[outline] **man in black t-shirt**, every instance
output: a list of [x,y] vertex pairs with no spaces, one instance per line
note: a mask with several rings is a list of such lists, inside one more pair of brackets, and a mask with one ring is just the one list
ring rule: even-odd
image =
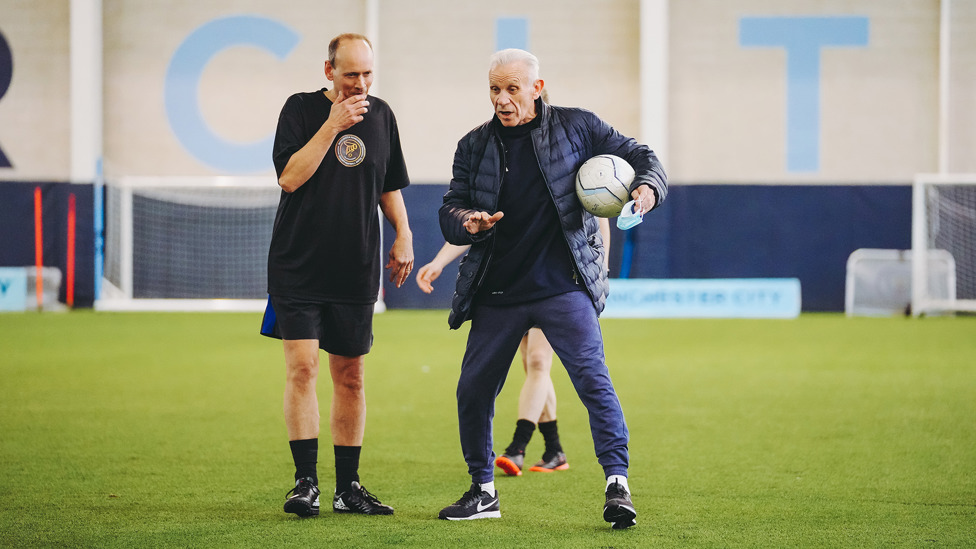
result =
[[269,303],[260,333],[283,340],[286,368],[284,412],[295,468],[295,487],[286,496],[284,511],[306,517],[319,514],[319,494],[317,468],[319,417],[316,383],[319,367],[319,348],[327,352],[333,386],[330,425],[335,454],[336,486],[333,511],[388,516],[394,513],[359,483],[358,469],[365,424],[364,359],[372,344],[372,317],[380,282],[380,222],[377,205],[397,232],[387,258],[391,281],[399,288],[411,272],[414,260],[411,233],[401,192],[409,183],[394,115],[387,103],[367,94],[373,79],[373,49],[365,35],[342,34],[331,41],[324,73],[334,88],[291,95],[281,110],[272,155],[282,192],[274,224],[268,262]]

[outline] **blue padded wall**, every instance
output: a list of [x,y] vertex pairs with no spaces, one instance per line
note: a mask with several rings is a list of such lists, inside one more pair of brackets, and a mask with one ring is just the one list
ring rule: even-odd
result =
[[[37,187],[42,189],[43,234],[43,254],[45,266],[54,266],[61,269],[63,282],[67,263],[67,218],[69,195],[74,194],[76,198],[75,283],[74,303],[79,307],[90,307],[94,301],[94,250],[93,185],[44,182],[0,182],[0,266],[9,267],[31,266],[35,265],[34,233],[34,192]],[[59,298],[63,303],[66,299],[66,285],[62,283]]]
[[[909,249],[911,228],[911,187],[902,185],[674,185],[664,206],[645,217],[644,223],[628,232],[612,229],[610,269],[613,278],[712,278],[795,277],[801,280],[803,311],[842,311],[844,306],[844,281],[847,257],[858,248]],[[32,183],[0,182],[0,266],[33,266],[33,191],[39,185],[43,191],[45,264],[65,268],[68,193],[77,194],[76,305],[90,305],[94,298],[92,186],[61,183]],[[432,259],[443,243],[436,214],[448,185],[412,185],[403,191],[414,236],[416,269]],[[457,271],[456,262],[445,269],[431,296],[421,293],[413,278],[397,290],[384,278],[385,300],[390,308],[449,308]],[[384,255],[394,233],[387,224]]]
[[[858,248],[910,249],[911,215],[911,187],[900,185],[673,185],[666,204],[646,217],[641,225],[625,233],[613,227],[611,241],[611,276],[623,278],[716,278],[793,277],[800,278],[804,311],[842,311],[844,306],[844,282],[847,257]],[[431,260],[443,243],[436,215],[447,185],[414,185],[403,191],[414,235],[416,269]],[[435,292],[429,296],[420,292],[413,279],[398,290],[385,281],[385,299],[390,308],[449,308],[457,271],[457,264],[451,264],[434,284]],[[393,229],[387,226],[388,237]]]

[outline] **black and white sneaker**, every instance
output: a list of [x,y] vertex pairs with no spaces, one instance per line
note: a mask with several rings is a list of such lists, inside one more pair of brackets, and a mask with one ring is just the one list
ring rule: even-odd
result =
[[501,517],[498,492],[492,495],[482,490],[479,484],[473,483],[471,487],[456,503],[441,510],[439,514],[439,519],[450,520],[470,520]]
[[636,525],[636,512],[629,493],[625,487],[618,482],[614,482],[607,487],[606,492],[606,501],[603,513],[603,517],[605,521],[611,523],[613,529],[624,529]]
[[319,515],[319,510],[320,506],[319,499],[320,492],[312,478],[301,478],[296,481],[295,487],[286,494],[286,500],[284,504],[284,512],[289,513],[293,513],[301,517],[315,516]]
[[333,502],[333,511],[337,513],[353,513],[369,515],[394,515],[394,509],[387,505],[383,504],[372,494],[359,484],[359,482],[353,481],[349,490],[344,491],[335,495]]

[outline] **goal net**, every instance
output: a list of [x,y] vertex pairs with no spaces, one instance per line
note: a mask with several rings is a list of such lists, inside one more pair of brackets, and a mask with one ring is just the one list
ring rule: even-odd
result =
[[267,299],[266,266],[268,249],[280,190],[272,178],[214,177],[129,177],[105,183],[104,277],[96,310],[263,310]]
[[[915,177],[913,189],[912,244],[912,315],[960,312],[976,312],[976,174],[920,174]],[[930,258],[935,253],[948,254],[954,267],[948,276],[949,284],[948,291],[936,291],[936,277],[941,276],[945,280],[945,273],[933,273]]]
[[[96,310],[135,311],[263,311],[267,302],[267,260],[274,221],[281,190],[272,177],[218,177],[127,177],[105,183],[104,264],[101,291],[95,306]],[[386,310],[381,291],[374,310],[379,313]],[[379,234],[383,238],[383,222]]]

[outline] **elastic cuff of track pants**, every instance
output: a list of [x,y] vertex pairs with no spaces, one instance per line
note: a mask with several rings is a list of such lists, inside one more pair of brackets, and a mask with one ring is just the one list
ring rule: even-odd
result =
[[628,468],[624,466],[612,466],[604,469],[606,479],[613,475],[620,475],[628,478]]

